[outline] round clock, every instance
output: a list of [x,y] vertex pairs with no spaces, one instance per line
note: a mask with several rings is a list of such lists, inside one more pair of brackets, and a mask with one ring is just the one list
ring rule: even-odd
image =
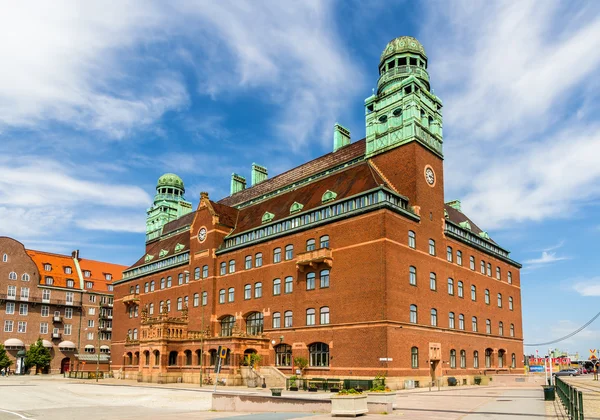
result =
[[198,234],[198,238],[199,242],[204,242],[206,238],[207,234],[207,231],[205,227],[203,227],[199,230]]
[[433,186],[435,183],[435,174],[433,170],[430,166],[427,166],[425,170],[425,178],[427,183],[431,186]]

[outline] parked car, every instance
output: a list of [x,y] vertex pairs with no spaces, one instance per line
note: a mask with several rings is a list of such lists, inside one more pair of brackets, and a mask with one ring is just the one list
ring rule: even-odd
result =
[[563,370],[553,373],[553,376],[577,376],[580,374],[579,373],[578,369],[563,369]]

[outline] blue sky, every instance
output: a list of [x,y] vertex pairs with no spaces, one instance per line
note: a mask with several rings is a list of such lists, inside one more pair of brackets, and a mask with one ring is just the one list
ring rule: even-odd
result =
[[[266,165],[272,176],[331,150],[334,122],[350,127],[354,141],[365,136],[363,102],[376,85],[378,57],[388,41],[400,35],[413,35],[423,43],[429,58],[432,88],[443,101],[446,199],[461,198],[464,211],[521,262],[525,342],[547,341],[569,333],[594,315],[600,307],[600,265],[597,245],[600,239],[600,76],[600,3],[579,1],[497,2],[330,1],[269,1],[76,2],[65,1],[4,4],[0,16],[2,71],[0,97],[0,234],[19,238],[28,247],[61,253],[80,248],[83,257],[130,264],[142,254],[146,208],[150,206],[157,178],[164,172],[177,172],[186,182],[187,196],[196,206],[200,191],[208,191],[215,200],[227,194],[232,171],[249,177],[252,162]],[[575,337],[556,346],[573,352],[600,346],[600,320]]]

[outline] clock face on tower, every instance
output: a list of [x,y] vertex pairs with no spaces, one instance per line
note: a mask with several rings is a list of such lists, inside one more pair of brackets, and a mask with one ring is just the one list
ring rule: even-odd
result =
[[198,239],[200,243],[204,242],[206,238],[207,232],[206,228],[203,227],[199,230],[198,235]]
[[426,181],[430,186],[434,186],[435,182],[435,174],[433,170],[430,166],[427,166],[425,169],[425,173],[424,171]]

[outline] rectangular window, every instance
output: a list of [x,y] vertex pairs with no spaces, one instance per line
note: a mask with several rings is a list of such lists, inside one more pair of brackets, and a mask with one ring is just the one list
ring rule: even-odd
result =
[[15,303],[13,302],[7,302],[6,305],[6,311],[5,309],[6,314],[10,315],[15,313]]
[[291,260],[293,257],[293,245],[287,245],[285,248],[285,259],[287,260]]
[[96,313],[95,307],[90,307],[88,310],[88,315],[95,315]]
[[275,263],[279,263],[281,260],[281,248],[276,248],[275,250],[274,248],[273,258],[273,262]]
[[65,308],[65,318],[68,319],[72,319],[73,317],[73,308]]
[[91,303],[95,303],[96,301],[96,295],[90,295],[89,298],[89,302]]
[[72,288],[74,287],[74,280],[70,279],[67,279],[67,287]]
[[234,273],[235,271],[235,260],[230,260],[229,263],[229,273]]
[[70,324],[64,324],[64,335],[71,335],[72,331],[72,325]]
[[279,279],[274,279],[273,284],[273,294],[274,296],[282,294],[281,293],[281,280]]
[[429,242],[429,254],[433,256],[437,255],[436,254],[435,245],[435,241],[432,239],[430,239]]
[[27,315],[28,313],[28,304],[22,304],[22,302],[19,306],[19,315]]
[[15,299],[16,297],[16,286],[8,286],[7,298],[10,299]]
[[47,289],[44,289],[42,292],[42,299],[44,302],[48,302],[50,301],[51,291]]
[[447,261],[449,262],[453,262],[453,252],[452,247],[447,247]]
[[26,333],[27,327],[27,322],[25,321],[19,321],[18,324],[18,333]]
[[284,288],[285,293],[292,293],[293,289],[293,278],[291,277],[287,277],[285,280],[285,290]]
[[86,282],[85,283],[85,288],[88,289],[92,289],[93,287],[93,282],[88,282],[90,281]]
[[252,257],[250,256],[246,256],[245,259],[245,269],[251,269],[252,267]]
[[234,297],[235,291],[234,293],[234,288],[229,288],[228,293],[228,301],[230,302],[234,302]]
[[259,283],[255,283],[255,287],[254,292],[255,290],[254,297],[257,298],[261,298],[262,296],[262,284],[260,281]]
[[20,292],[20,300],[28,300],[29,298],[29,288],[22,287]]
[[461,251],[457,251],[456,257],[456,261],[458,265],[462,266],[462,253]]
[[208,294],[207,292],[203,292],[202,295],[202,306],[206,306],[207,304]]
[[66,304],[68,305],[72,305],[74,300],[74,293],[72,292],[66,292],[65,296]]
[[255,256],[255,267],[260,267],[262,266],[262,262],[263,258],[262,257],[262,253],[257,253]]
[[94,327],[94,320],[90,320],[92,319],[88,320],[88,328],[90,328]]
[[5,320],[4,325],[4,332],[13,332],[13,328],[14,322],[11,320]]
[[226,273],[226,264],[225,262],[221,262],[220,267],[220,275],[225,275]]
[[94,333],[92,332],[88,332],[87,335],[87,339],[89,340],[93,340],[94,338]]
[[475,269],[475,260],[474,256],[471,256],[470,259],[470,269],[474,271]]

